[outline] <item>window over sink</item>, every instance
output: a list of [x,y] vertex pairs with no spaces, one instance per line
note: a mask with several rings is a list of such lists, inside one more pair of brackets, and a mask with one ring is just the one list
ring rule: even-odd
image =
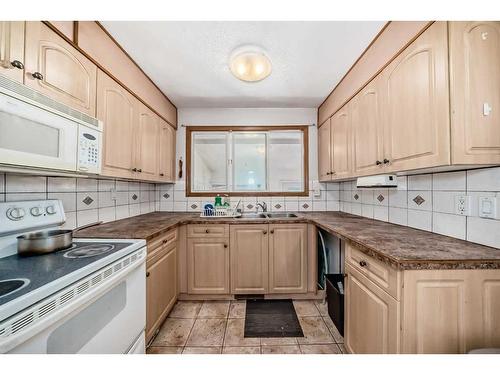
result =
[[235,196],[308,195],[308,126],[188,126],[186,131],[187,183],[186,196],[211,196],[215,194],[223,194]]

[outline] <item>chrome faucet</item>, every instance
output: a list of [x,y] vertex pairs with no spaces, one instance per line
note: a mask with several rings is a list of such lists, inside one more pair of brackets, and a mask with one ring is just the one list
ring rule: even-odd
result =
[[256,211],[258,211],[259,206],[261,207],[263,212],[267,212],[267,206],[266,202],[258,202],[256,205]]

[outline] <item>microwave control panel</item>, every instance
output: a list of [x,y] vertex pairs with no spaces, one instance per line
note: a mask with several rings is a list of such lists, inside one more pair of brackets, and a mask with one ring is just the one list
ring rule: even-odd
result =
[[100,151],[101,147],[100,131],[89,128],[80,125],[79,129],[78,146],[78,171],[89,173],[100,173],[100,168],[101,158]]

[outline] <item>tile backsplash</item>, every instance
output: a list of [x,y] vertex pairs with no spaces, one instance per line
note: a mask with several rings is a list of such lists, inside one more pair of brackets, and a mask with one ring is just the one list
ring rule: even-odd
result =
[[111,179],[78,178],[66,177],[52,177],[6,174],[0,174],[0,201],[36,200],[45,199],[60,199],[63,203],[67,219],[63,227],[72,228],[98,221],[107,222],[155,211],[158,204],[158,195],[155,184],[123,181]]
[[[479,196],[500,197],[500,167],[462,171],[405,176],[398,176],[398,188],[386,189],[356,189],[356,181],[349,181],[340,183],[340,211],[411,227],[462,239],[494,247],[500,248],[500,220],[488,219],[479,217]],[[456,197],[460,195],[470,196],[470,211],[468,216],[455,214]]]

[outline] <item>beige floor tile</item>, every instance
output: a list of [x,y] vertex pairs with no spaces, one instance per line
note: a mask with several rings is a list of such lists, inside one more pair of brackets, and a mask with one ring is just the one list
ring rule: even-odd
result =
[[199,311],[202,305],[202,302],[192,301],[178,301],[170,313],[168,317],[175,318],[196,318]]
[[344,339],[335,326],[333,322],[329,316],[325,316],[324,318],[323,316],[324,321],[333,337],[336,343],[343,343],[344,341]]
[[152,346],[147,349],[146,353],[149,354],[178,354],[182,353],[183,347],[167,347],[169,346],[162,347],[160,346],[156,347]]
[[298,317],[305,337],[296,338],[299,344],[321,344],[334,343],[334,340],[329,330],[321,317]]
[[344,354],[348,354],[348,353],[344,345],[345,344],[337,344],[339,348],[340,351]]
[[288,345],[284,346],[261,346],[262,354],[301,354],[300,349],[298,345]]
[[189,336],[186,346],[222,346],[224,338],[224,334],[226,326],[226,319],[214,319],[198,318],[195,322],[190,335]]
[[182,354],[221,354],[221,347],[217,346],[197,347],[192,347],[186,346],[183,351]]
[[230,305],[229,314],[229,318],[245,318],[246,308],[246,301],[232,301]]
[[261,345],[264,346],[274,346],[293,345],[297,345],[297,339],[293,337],[285,337],[283,338],[261,338]]
[[229,309],[230,301],[205,301],[202,306],[198,314],[198,318],[227,318]]
[[304,354],[341,354],[341,352],[337,344],[315,344],[313,345],[300,345],[301,352]]
[[152,346],[184,346],[189,336],[191,330],[195,321],[194,319],[189,319],[167,318],[154,341]]
[[260,346],[248,347],[227,347],[227,346],[223,348],[222,354],[259,354],[261,353],[260,348]]
[[224,342],[224,346],[260,346],[261,338],[244,338],[244,331],[245,319],[228,319],[225,335]]
[[316,306],[319,311],[321,316],[328,316],[328,303],[327,305],[326,301],[315,301]]
[[314,301],[305,301],[295,300],[297,301],[293,301],[293,303],[297,316],[320,316],[319,310],[317,309],[315,304]]

